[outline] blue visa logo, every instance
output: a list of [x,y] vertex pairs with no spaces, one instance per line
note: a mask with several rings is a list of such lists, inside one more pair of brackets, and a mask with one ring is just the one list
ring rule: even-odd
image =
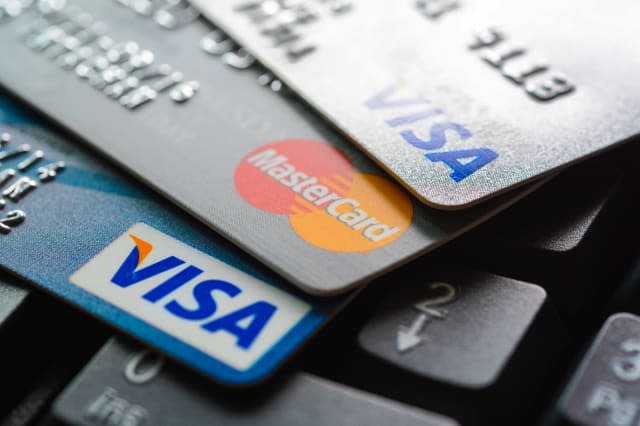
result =
[[133,226],[71,276],[69,281],[78,286],[238,370],[245,370],[249,368],[303,318],[311,308],[307,303],[233,267],[196,250],[140,222]]
[[[386,111],[390,116],[384,121],[388,127],[394,129],[403,141],[417,149],[422,151],[425,158],[433,163],[438,163],[447,167],[449,172],[449,178],[455,182],[460,182],[472,175],[498,158],[499,154],[487,147],[473,146],[473,134],[467,127],[448,118],[445,111],[433,105],[431,101],[420,96],[414,95],[399,94],[401,87],[394,85],[390,85],[366,100],[365,105],[371,111]],[[460,149],[451,149],[446,146],[456,139],[461,143],[468,145]]]

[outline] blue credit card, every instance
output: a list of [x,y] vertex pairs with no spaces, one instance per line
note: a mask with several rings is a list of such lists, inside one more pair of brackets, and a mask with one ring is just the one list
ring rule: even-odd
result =
[[116,171],[99,157],[62,137],[5,96],[0,95],[0,202],[0,263],[3,268],[52,293],[223,384],[248,385],[265,379],[349,301],[352,295],[328,299],[317,299],[300,292],[242,252],[156,194],[135,183],[131,177]]

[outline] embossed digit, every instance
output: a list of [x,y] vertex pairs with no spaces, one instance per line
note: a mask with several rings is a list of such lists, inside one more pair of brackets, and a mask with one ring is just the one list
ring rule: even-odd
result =
[[460,7],[460,2],[456,0],[416,0],[416,7],[420,10],[423,15],[429,18],[436,19],[447,13]]
[[628,382],[636,381],[640,379],[640,339],[635,339],[631,338],[626,340],[620,345],[620,349],[625,352],[624,356],[613,359],[611,363],[611,369],[620,380]]
[[573,91],[575,87],[568,79],[567,77],[560,73],[556,73],[549,78],[542,81],[543,82],[526,84],[525,89],[528,94],[538,100],[543,101],[549,101]]
[[13,228],[21,224],[25,219],[26,215],[23,211],[19,210],[13,210],[8,212],[4,218],[0,220],[0,233],[5,234],[9,234]]

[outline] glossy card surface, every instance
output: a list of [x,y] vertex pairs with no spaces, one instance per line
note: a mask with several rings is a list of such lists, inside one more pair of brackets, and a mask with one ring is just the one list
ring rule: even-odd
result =
[[349,300],[350,296],[319,300],[306,295],[281,279],[209,229],[125,175],[116,173],[95,155],[47,130],[46,124],[32,120],[3,97],[0,101],[0,135],[2,141],[0,175],[3,208],[0,212],[0,266],[43,289],[131,335],[222,384],[247,385],[266,378],[322,326]]
[[6,60],[0,61],[0,83],[125,167],[147,183],[305,291],[320,295],[332,295],[349,290],[459,235],[523,195],[526,191],[456,214],[426,208],[303,105],[283,95],[277,81],[252,65],[251,59],[205,21],[194,17],[187,6],[138,12],[118,1],[71,1],[61,11],[51,7],[63,3],[44,1],[0,22],[0,35]]
[[640,130],[639,65],[640,39],[635,36],[635,22],[640,13],[640,3],[631,0],[597,1],[534,1],[404,0],[391,2],[383,0],[307,0],[303,1],[193,0],[195,5],[337,126],[424,203],[441,209],[457,209],[481,201],[522,183],[628,139]]

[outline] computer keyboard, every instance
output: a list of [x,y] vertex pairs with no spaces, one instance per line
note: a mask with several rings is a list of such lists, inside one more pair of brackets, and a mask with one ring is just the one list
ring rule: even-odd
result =
[[170,360],[112,332],[108,327],[6,276],[2,282],[1,365],[3,394],[1,409],[6,425],[247,425],[251,424],[280,425],[450,425],[519,424],[630,425],[636,414],[638,334],[640,319],[632,313],[640,313],[637,237],[640,228],[634,219],[636,194],[635,177],[622,164],[633,161],[638,148],[633,143],[560,174],[536,193],[461,239],[372,283],[357,299],[271,380],[250,389],[234,389],[216,385]]
[[[640,426],[640,222],[636,219],[640,185],[635,169],[640,150],[637,138],[567,168],[553,176],[469,210],[436,211],[409,197],[291,90],[226,35],[182,1],[122,0],[99,3],[75,1],[107,20],[116,34],[135,35],[194,75],[215,74],[216,79],[187,80],[165,64],[140,80],[159,80],[154,97],[117,72],[116,65],[150,71],[153,52],[109,40],[101,24],[79,9],[59,15],[55,1],[0,0],[0,45],[19,28],[27,47],[13,43],[0,68],[0,124],[14,126],[16,133],[0,133],[0,189],[20,173],[51,165],[41,180],[33,173],[33,188],[45,186],[50,172],[64,172],[63,154],[72,157],[70,170],[85,195],[97,192],[85,208],[100,208],[109,217],[91,216],[90,229],[75,228],[78,237],[117,222],[120,211],[154,210],[147,218],[191,237],[203,258],[209,241],[224,265],[240,268],[252,279],[264,279],[308,315],[309,322],[291,346],[274,348],[279,354],[256,383],[215,381],[195,370],[188,357],[176,360],[120,331],[137,318],[113,310],[119,330],[56,297],[69,298],[34,272],[27,277],[49,293],[7,272],[0,272],[0,426],[197,426],[452,425]],[[359,240],[344,237],[322,218],[304,224],[299,209],[313,209],[312,201],[297,198],[297,211],[284,210],[268,186],[252,187],[262,176],[238,165],[245,161],[261,170],[281,184],[286,167],[321,165],[308,195],[358,207],[365,205],[379,216],[402,205],[407,223],[398,245],[359,246]],[[199,283],[228,298],[196,298],[198,306],[174,302],[188,321],[204,319],[218,308],[229,318],[235,314],[225,303],[244,290],[210,279]],[[305,289],[305,274],[313,270],[313,290],[332,290],[320,297],[305,295],[258,264],[225,241],[172,204],[172,200],[215,228]],[[159,309],[169,305],[163,297],[203,271],[191,265],[142,296]],[[40,223],[31,214],[41,205],[31,197],[19,205],[8,192],[0,205],[0,240],[14,231],[10,207],[30,206],[24,227]],[[154,246],[131,233],[136,245],[124,263],[133,269],[122,288],[146,279],[140,266]],[[270,142],[268,150],[285,149],[286,166],[261,152],[265,132],[271,141],[297,134],[325,142],[294,150],[308,139]],[[49,215],[61,201],[78,218],[90,216],[69,203],[79,192],[70,191],[46,200]],[[101,55],[119,55],[79,77],[64,74]],[[235,317],[223,329],[239,337],[258,314]],[[55,162],[40,162],[52,152],[25,146],[21,137],[40,139],[55,147]],[[9,116],[8,103],[27,109],[18,96],[47,115]],[[75,40],[85,37],[92,43],[105,42],[100,55],[79,50]],[[337,295],[332,291],[374,275],[378,278],[352,293]],[[426,118],[425,111],[388,120],[392,128]],[[210,130],[212,123],[229,138],[204,140],[194,127]],[[362,209],[336,211],[337,223],[355,222]],[[378,226],[379,234],[400,232],[371,216],[367,226]],[[90,298],[79,306],[94,314],[107,308]],[[137,337],[162,348],[156,328]],[[36,254],[52,263],[63,255],[44,248]],[[207,150],[224,142],[229,148],[211,161]],[[34,84],[12,60],[18,58],[39,80]],[[72,163],[77,156],[97,170],[91,175]],[[43,240],[60,236],[43,226],[36,235]],[[183,106],[195,104],[210,111],[196,116]],[[114,176],[111,160],[133,173]],[[147,196],[146,182],[162,193]],[[104,192],[138,200],[129,204]],[[140,153],[137,140],[143,140],[149,152]],[[172,266],[186,262],[173,255]],[[85,142],[108,157],[86,149]],[[376,188],[377,178],[389,180]],[[180,173],[170,166],[180,161]]]

